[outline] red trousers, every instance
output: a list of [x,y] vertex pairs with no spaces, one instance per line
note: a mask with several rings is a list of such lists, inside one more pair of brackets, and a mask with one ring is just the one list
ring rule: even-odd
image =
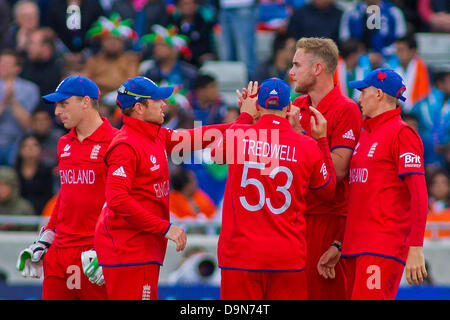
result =
[[85,274],[84,275],[81,263],[81,252],[92,249],[94,246],[83,247],[59,248],[55,246],[51,246],[45,255],[43,261],[44,274],[43,289],[43,294],[42,298],[45,300],[103,300],[107,298],[105,286],[99,286],[90,282]]
[[347,295],[347,286],[345,264],[341,258],[335,267],[335,279],[324,279],[318,272],[317,265],[320,258],[329,248],[339,230],[345,223],[346,217],[335,215],[305,215],[306,220],[307,246],[306,273],[308,284],[308,299],[313,300],[345,300]]
[[294,272],[261,271],[221,270],[221,300],[307,300],[306,275],[304,271]]
[[347,276],[349,287],[348,298],[354,300],[394,300],[397,293],[404,269],[404,265],[400,262],[393,259],[370,255],[359,255],[361,256],[343,258],[346,260]]
[[158,300],[158,295],[157,288],[160,268],[160,264],[145,264],[147,265],[108,267],[102,267],[105,280],[106,288],[109,300]]

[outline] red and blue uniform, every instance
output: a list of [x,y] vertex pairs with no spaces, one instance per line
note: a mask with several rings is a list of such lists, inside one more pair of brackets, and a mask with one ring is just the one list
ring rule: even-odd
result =
[[[95,226],[105,200],[105,183],[106,169],[104,158],[109,145],[118,130],[112,127],[108,120],[103,117],[103,123],[89,136],[79,142],[75,128],[71,129],[69,133],[59,139],[57,150],[58,158],[58,165],[61,187],[56,204],[46,228],[55,231],[55,239],[43,259],[44,272],[43,293],[43,299],[106,299],[106,287],[93,284],[82,274],[81,253],[94,248],[94,234]],[[73,276],[77,271],[79,276],[80,280],[79,286],[75,281],[72,287],[67,285],[69,277]]]
[[[424,185],[423,146],[420,138],[414,130],[400,119],[400,107],[365,120],[360,140],[354,151],[350,166],[349,181],[350,185],[348,214],[342,251],[342,255],[345,259],[349,269],[348,277],[349,295],[352,299],[394,299],[398,289],[410,246],[422,246],[426,217],[427,194]],[[368,285],[376,275],[380,275],[379,286],[374,279],[374,285]]]
[[[336,279],[326,279],[318,273],[317,266],[319,260],[322,255],[330,246],[333,241],[337,240],[342,242],[347,212],[348,196],[348,183],[346,178],[337,182],[335,195],[332,201],[324,201],[316,197],[315,193],[310,193],[306,199],[307,207],[305,213],[307,228],[307,241],[308,251],[307,260],[308,298],[316,300],[346,299],[346,286],[345,265],[340,261],[335,267]],[[320,111],[327,121],[327,140],[330,151],[340,148],[353,150],[359,138],[362,122],[361,112],[355,102],[342,94],[339,87],[335,86],[319,103],[316,108]],[[300,124],[305,131],[306,135],[311,136],[310,118],[312,114],[308,107],[312,105],[309,95],[302,95],[295,100],[293,104],[299,107],[301,112]]]
[[306,194],[313,190],[331,198],[335,189],[335,175],[325,138],[322,142],[328,154],[327,161],[316,141],[309,137],[295,133],[287,119],[273,115],[263,115],[255,125],[235,125],[225,133],[213,148],[213,157],[217,163],[224,161],[228,164],[229,170],[223,205],[221,229],[218,246],[218,261],[222,272],[221,299],[307,299],[305,271],[306,264],[306,227],[304,215],[306,207]]

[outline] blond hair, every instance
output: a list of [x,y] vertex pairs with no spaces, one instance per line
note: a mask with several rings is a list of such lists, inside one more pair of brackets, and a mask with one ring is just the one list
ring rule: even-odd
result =
[[332,39],[326,38],[318,38],[314,37],[308,38],[303,37],[297,41],[296,48],[299,49],[303,49],[307,53],[313,56],[316,62],[318,60],[322,61],[327,72],[333,75],[337,67],[339,51],[336,44]]

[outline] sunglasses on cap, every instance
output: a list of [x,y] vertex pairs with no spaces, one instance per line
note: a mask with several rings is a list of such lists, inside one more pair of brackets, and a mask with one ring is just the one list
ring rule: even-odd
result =
[[125,94],[142,98],[151,99],[151,96],[146,96],[134,93],[129,91],[122,85],[118,88],[117,92],[121,94]]

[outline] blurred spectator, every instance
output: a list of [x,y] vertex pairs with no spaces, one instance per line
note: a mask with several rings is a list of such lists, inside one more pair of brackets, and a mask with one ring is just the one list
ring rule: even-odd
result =
[[167,29],[160,25],[156,25],[152,27],[154,31],[152,34],[144,35],[141,39],[142,43],[152,45],[153,60],[147,61],[148,64],[145,69],[140,71],[147,77],[158,83],[169,83],[172,85],[178,85],[187,90],[192,90],[194,81],[197,76],[198,72],[196,67],[186,62],[179,59],[179,55],[182,54],[188,59],[191,54],[190,50],[187,46],[187,40],[184,36],[176,34],[176,28],[172,27]]
[[364,46],[360,41],[354,38],[351,38],[342,42],[339,47],[340,56],[338,62],[335,75],[336,81],[339,84],[343,94],[351,98],[355,101],[358,101],[361,91],[352,88],[348,86],[349,81],[363,80],[367,74],[371,72],[371,66],[369,58],[366,54]]
[[339,28],[343,12],[336,4],[334,0],[313,0],[306,5],[295,10],[291,18],[290,19],[287,31],[289,36],[297,40],[303,37],[324,37],[333,39],[337,43],[339,39]]
[[285,34],[277,34],[273,42],[272,47],[272,56],[267,60],[258,65],[253,77],[253,80],[257,81],[260,83],[269,78],[276,77],[284,80],[290,84],[289,76],[288,74],[292,64],[292,60],[295,53],[296,47],[296,39],[289,37]]
[[293,10],[302,6],[306,4],[306,0],[259,0],[259,4],[258,9],[259,13],[258,18],[258,30],[273,31],[280,33],[284,33],[287,31],[287,27],[289,19],[292,14]]
[[166,104],[163,110],[164,116],[164,126],[174,130],[178,128],[182,128],[187,129],[193,128],[194,116],[192,112],[191,106],[186,96],[186,90],[177,90],[166,100]]
[[134,23],[134,29],[137,33],[139,37],[152,32],[153,25],[158,25],[167,26],[169,22],[169,15],[167,12],[165,2],[164,0],[115,0],[111,8],[111,12],[116,12],[124,19],[131,19]]
[[407,29],[407,33],[423,32],[427,31],[418,11],[419,1],[421,0],[390,0],[392,4],[399,8],[403,13],[405,18]]
[[62,61],[58,59],[55,53],[55,47],[54,32],[49,28],[40,28],[35,30],[31,33],[30,40],[26,48],[27,54],[21,75],[23,78],[33,82],[39,86],[41,96],[53,92],[60,82],[62,75]]
[[441,72],[434,75],[434,86],[431,91],[431,94],[424,99],[420,101],[412,108],[411,113],[415,115],[418,121],[419,129],[419,133],[422,139],[424,147],[424,162],[428,170],[434,170],[440,167],[444,167],[445,163],[443,146],[450,144],[450,72]]
[[[31,215],[35,214],[32,204],[27,200],[20,196],[20,184],[16,173],[13,168],[5,166],[0,166],[0,215]],[[0,224],[0,230],[30,230],[27,228],[12,224]],[[35,230],[34,226],[31,230]]]
[[3,49],[3,43],[6,33],[7,35],[8,30],[10,27],[10,19],[11,21],[10,12],[10,8],[8,2],[5,0],[0,0],[0,50]]
[[176,3],[177,9],[173,14],[171,18],[171,23],[177,27],[179,33],[189,38],[188,45],[192,53],[191,58],[188,62],[198,67],[200,67],[204,61],[211,60],[217,60],[214,47],[214,38],[213,29],[214,21],[206,21],[201,14],[197,0],[177,0]]
[[221,28],[221,37],[220,56],[221,60],[234,61],[241,61],[245,63],[249,75],[252,76],[258,62],[255,49],[256,43],[256,27],[258,15],[257,4],[257,0],[219,0],[220,7],[219,12],[219,21]]
[[25,54],[26,48],[31,36],[32,31],[38,28],[40,24],[39,9],[35,1],[29,0],[20,0],[13,6],[13,11],[14,21],[4,38],[2,48],[8,48],[16,50],[19,54]]
[[0,164],[5,164],[12,165],[14,162],[16,144],[22,135],[24,131],[31,129],[31,114],[39,102],[39,88],[33,83],[18,77],[22,68],[22,59],[16,52],[6,49],[0,53]]
[[189,95],[189,100],[196,120],[202,121],[202,125],[218,124],[222,122],[226,109],[226,105],[222,99],[218,87],[218,85],[214,77],[204,74],[200,74],[195,80],[192,92]]
[[441,32],[446,33],[450,32],[450,2],[447,0],[418,0],[418,11],[420,16],[424,22],[428,25],[431,32]]
[[[435,172],[431,177],[430,175],[428,190],[429,188],[429,212],[427,218],[427,222],[450,222],[450,181],[449,177],[448,172],[443,170]],[[450,237],[450,227],[448,228],[439,230],[438,237]],[[430,238],[431,234],[431,231],[427,230],[425,236]]]
[[33,206],[35,213],[40,215],[47,202],[53,195],[53,181],[52,168],[41,161],[40,153],[41,151],[39,142],[35,136],[31,135],[24,136],[19,145],[18,156],[15,166],[21,188],[21,196],[30,201]]
[[237,107],[229,106],[228,108],[227,106],[226,112],[223,119],[223,123],[231,123],[236,121],[239,116],[240,112],[239,108]]
[[52,168],[57,166],[58,161],[57,150],[57,144],[60,137],[64,135],[64,131],[60,129],[53,126],[52,118],[47,109],[38,108],[33,111],[31,119],[31,129],[30,133],[37,139],[40,145],[41,152],[40,153],[40,160],[46,165]]
[[57,35],[68,49],[65,59],[71,63],[80,63],[83,59],[81,53],[88,45],[86,34],[88,30],[97,19],[104,14],[103,10],[98,1],[99,0],[50,0],[48,7],[46,18],[46,24],[55,31]]
[[[341,42],[350,38],[356,38],[362,41],[369,52],[373,50],[381,54],[386,58],[396,53],[394,45],[395,40],[406,35],[407,30],[404,16],[401,10],[388,1],[380,0],[364,0],[366,1],[356,2],[354,7],[344,13],[340,26],[339,35]],[[378,7],[380,16],[367,12],[367,7],[374,5]]]
[[[410,126],[418,133],[420,132],[419,123],[417,116],[412,113],[403,113],[402,111],[401,116],[402,120]],[[423,137],[421,137],[422,139],[423,141]]]
[[187,218],[199,220],[200,221],[210,219],[215,215],[217,209],[214,203],[208,195],[202,190],[198,186],[196,178],[192,171],[181,168],[171,176],[171,185],[173,189],[170,193],[170,211],[177,219],[183,219]]
[[128,20],[121,20],[120,16],[114,13],[108,18],[104,17],[100,17],[88,32],[86,36],[100,40],[101,48],[99,52],[87,59],[82,74],[95,82],[99,86],[101,96],[111,92],[115,92],[121,84],[130,78],[138,75],[139,69],[140,56],[134,52],[125,50],[127,40],[132,41],[137,39],[137,34],[130,26],[131,22]]
[[397,39],[395,43],[396,51],[396,55],[387,61],[389,67],[395,70],[404,79],[406,90],[402,95],[406,98],[406,102],[402,103],[404,112],[411,112],[412,107],[419,101],[427,97],[431,91],[431,87],[428,69],[424,61],[417,53],[417,42],[413,34]]

